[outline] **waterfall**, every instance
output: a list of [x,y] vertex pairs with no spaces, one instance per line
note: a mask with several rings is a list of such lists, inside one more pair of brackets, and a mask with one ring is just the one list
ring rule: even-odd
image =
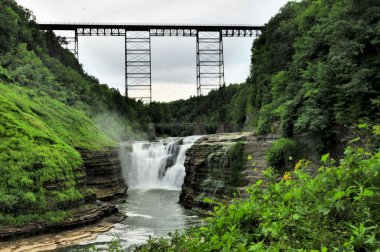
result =
[[184,164],[186,156],[185,155],[186,152],[200,136],[189,136],[191,137],[179,138],[169,138],[153,142],[142,141],[132,143],[133,151],[129,154],[129,158],[123,162],[123,173],[129,187],[135,189],[157,189],[180,190],[184,180],[185,174],[185,169]]

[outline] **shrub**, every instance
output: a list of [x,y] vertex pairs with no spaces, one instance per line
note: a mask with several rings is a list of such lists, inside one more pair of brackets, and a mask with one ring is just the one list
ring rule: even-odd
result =
[[281,138],[274,142],[268,149],[266,157],[268,165],[281,171],[288,170],[288,168],[294,164],[295,157],[297,156],[299,149],[299,143],[296,141],[292,139],[288,138]]
[[241,172],[243,170],[245,162],[245,159],[243,158],[244,144],[243,142],[237,142],[237,143],[233,145],[229,151],[230,168],[231,174],[231,175],[228,180],[228,184],[231,186],[236,187],[241,186],[245,183],[244,182],[243,176]]

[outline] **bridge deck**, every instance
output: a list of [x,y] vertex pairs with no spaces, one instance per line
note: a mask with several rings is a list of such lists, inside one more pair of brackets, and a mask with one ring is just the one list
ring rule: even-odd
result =
[[241,25],[212,25],[190,24],[176,25],[178,24],[109,24],[63,23],[47,23],[43,24],[38,24],[41,30],[75,30],[78,36],[124,36],[127,31],[149,31],[151,36],[196,36],[197,32],[221,32],[222,36],[227,37],[248,37],[257,36],[258,31],[262,30],[263,26]]

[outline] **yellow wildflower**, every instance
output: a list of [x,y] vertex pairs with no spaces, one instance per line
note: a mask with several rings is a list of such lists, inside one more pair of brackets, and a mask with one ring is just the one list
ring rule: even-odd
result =
[[283,174],[283,179],[286,181],[291,180],[291,173],[289,172],[285,172],[284,176]]

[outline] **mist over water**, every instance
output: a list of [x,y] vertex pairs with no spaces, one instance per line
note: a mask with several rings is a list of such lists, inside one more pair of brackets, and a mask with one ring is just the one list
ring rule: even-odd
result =
[[133,143],[133,152],[129,153],[129,157],[125,158],[123,164],[123,173],[129,188],[146,190],[155,189],[180,190],[184,180],[185,174],[185,169],[184,164],[186,156],[186,152],[200,136],[190,136],[183,138],[170,138],[164,139],[154,142],[137,142]]

